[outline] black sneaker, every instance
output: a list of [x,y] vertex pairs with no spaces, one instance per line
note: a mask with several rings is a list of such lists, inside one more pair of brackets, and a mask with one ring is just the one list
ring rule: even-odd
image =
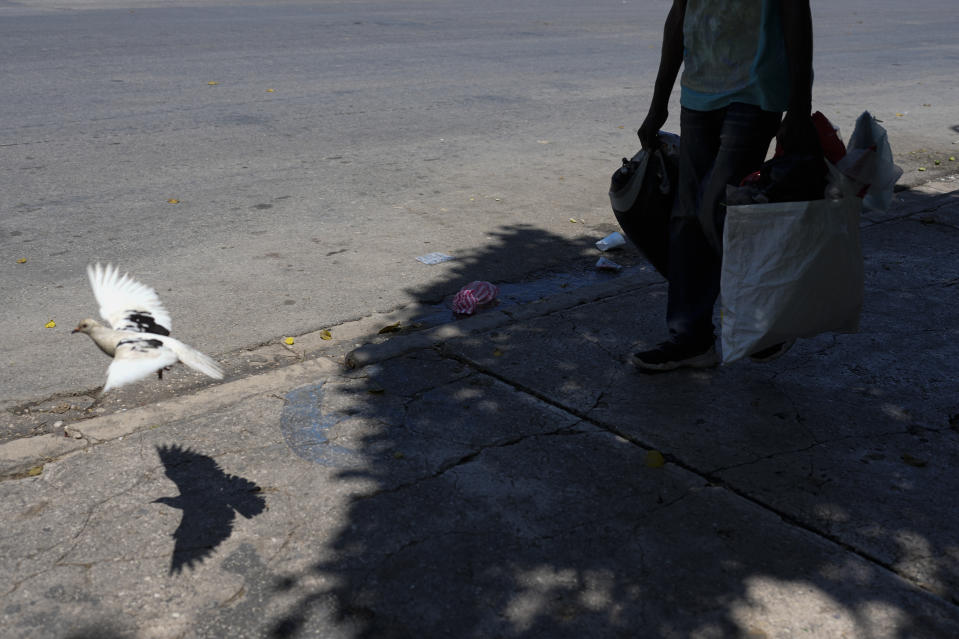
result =
[[748,357],[753,361],[759,363],[763,363],[772,361],[782,356],[795,344],[796,339],[790,339],[752,353]]
[[680,368],[710,368],[719,364],[719,358],[713,342],[706,346],[693,346],[672,341],[665,341],[653,349],[633,354],[633,360],[637,367],[644,371],[657,372],[674,370]]

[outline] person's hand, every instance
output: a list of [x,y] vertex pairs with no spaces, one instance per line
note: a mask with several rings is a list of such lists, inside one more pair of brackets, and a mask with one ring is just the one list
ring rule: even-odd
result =
[[811,117],[808,113],[787,111],[777,134],[777,138],[785,153],[814,155],[822,153],[817,131]]
[[654,150],[660,146],[658,134],[668,117],[668,112],[666,108],[659,108],[654,105],[650,107],[650,110],[641,126],[637,132],[642,148],[648,150]]

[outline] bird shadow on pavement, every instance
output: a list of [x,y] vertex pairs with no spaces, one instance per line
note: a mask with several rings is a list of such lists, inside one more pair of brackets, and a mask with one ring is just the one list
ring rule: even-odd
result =
[[[950,371],[958,353],[959,307],[951,296],[959,268],[959,227],[907,217],[863,228],[867,299],[859,334],[807,339],[775,363],[643,376],[625,365],[631,350],[661,338],[666,289],[662,282],[362,368],[346,379],[298,389],[310,427],[323,436],[311,446],[287,437],[292,452],[366,485],[349,500],[346,519],[309,574],[279,576],[275,593],[294,600],[266,629],[271,637],[312,636],[322,622],[332,636],[373,638],[440,637],[767,637],[804,631],[810,635],[891,638],[955,636],[958,628],[959,548],[955,542],[956,516],[947,508],[959,486],[953,469],[959,461],[959,418]],[[517,226],[465,261],[457,274],[467,281],[495,271],[499,261],[564,242],[546,232]],[[416,293],[435,300],[440,284]]]
[[180,494],[174,497],[162,497],[154,501],[183,511],[181,522],[173,534],[174,544],[169,571],[171,575],[181,573],[184,568],[192,568],[213,554],[217,547],[231,536],[236,512],[249,520],[265,510],[265,499],[259,494],[260,488],[253,482],[224,472],[213,458],[176,445],[157,446],[157,451],[168,478],[174,482]]

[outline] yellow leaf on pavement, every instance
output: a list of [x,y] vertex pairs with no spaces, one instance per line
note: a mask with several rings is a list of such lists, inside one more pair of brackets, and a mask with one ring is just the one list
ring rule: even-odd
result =
[[294,343],[294,338],[292,337],[287,337],[284,339],[284,343],[288,345],[293,345]]
[[52,320],[45,324],[45,328],[54,328],[56,325],[56,323]]
[[382,328],[378,332],[378,334],[382,334],[398,332],[401,330],[401,321],[396,321],[398,322],[393,323]]
[[326,340],[332,340],[333,338],[331,332],[325,329],[320,331],[320,335],[321,339]]
[[665,459],[661,452],[655,450],[651,450],[646,453],[645,463],[647,467],[654,468],[659,468],[665,466]]
[[23,264],[27,262],[27,258],[20,258],[16,260],[18,264]]

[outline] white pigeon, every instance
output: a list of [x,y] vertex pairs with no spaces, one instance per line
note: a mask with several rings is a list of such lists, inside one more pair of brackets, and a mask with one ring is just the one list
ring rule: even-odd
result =
[[103,392],[137,381],[156,371],[162,380],[162,370],[179,361],[193,369],[215,379],[222,379],[223,373],[219,365],[208,356],[170,336],[172,325],[171,318],[153,289],[134,280],[126,274],[120,275],[118,269],[109,264],[104,268],[98,263],[87,267],[87,273],[102,317],[110,326],[104,326],[93,319],[83,319],[72,333],[85,332],[102,351],[114,359],[108,369],[107,380]]

